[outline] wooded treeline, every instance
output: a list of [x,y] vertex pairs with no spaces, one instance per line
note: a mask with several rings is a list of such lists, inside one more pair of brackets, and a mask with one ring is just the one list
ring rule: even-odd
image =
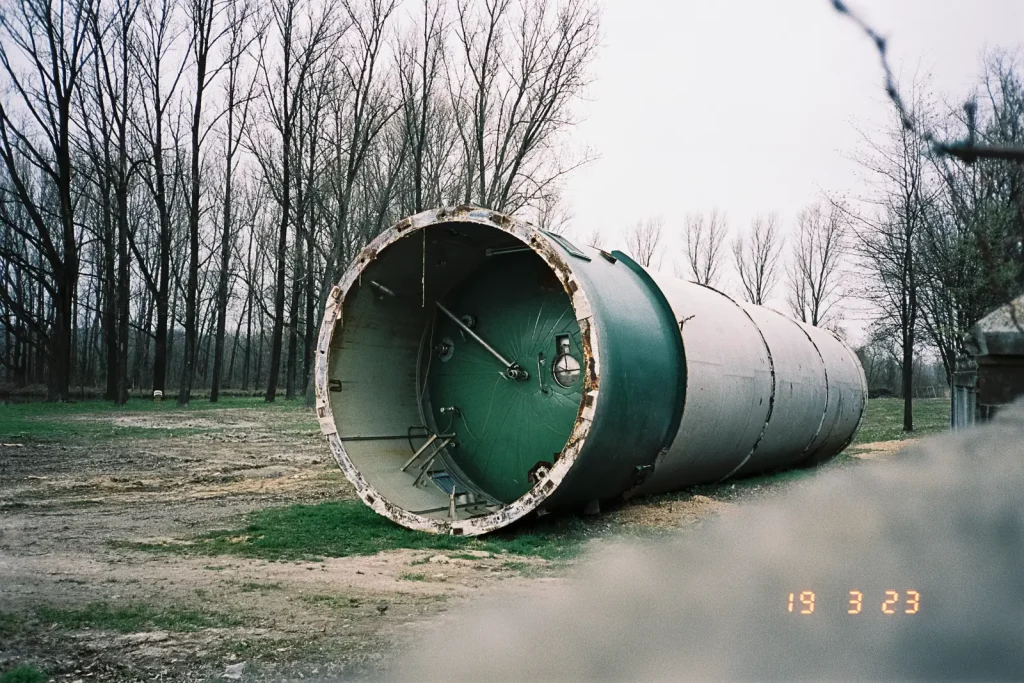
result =
[[[854,300],[866,301],[872,316],[866,343],[858,350],[873,390],[901,395],[905,399],[904,429],[913,429],[912,398],[932,394],[932,385],[922,386],[920,374],[931,375],[927,362],[936,358],[949,385],[968,330],[988,312],[1024,291],[1024,164],[984,157],[968,161],[937,153],[926,137],[948,141],[973,139],[977,142],[1024,149],[1024,87],[1021,68],[1014,54],[994,53],[984,59],[978,98],[965,105],[938,102],[928,93],[925,79],[912,79],[902,91],[903,100],[911,106],[916,125],[907,125],[904,112],[892,105],[888,121],[876,129],[864,130],[855,158],[862,171],[862,187],[850,196],[826,193],[803,209],[787,227],[776,214],[759,215],[735,232],[730,251],[725,245],[730,231],[721,212],[690,213],[679,223],[677,274],[757,304],[783,304],[795,319],[841,332]],[[627,249],[644,265],[654,265],[664,254],[662,222],[656,217],[632,225],[626,232]],[[725,276],[730,265],[735,276],[730,284]]]
[[861,153],[857,157],[869,186],[856,203],[838,206],[850,226],[851,254],[857,277],[854,293],[870,302],[877,315],[869,329],[869,339],[860,352],[866,368],[879,367],[879,358],[899,367],[901,394],[904,399],[904,430],[913,429],[912,400],[922,354],[938,358],[949,386],[969,330],[981,317],[1024,291],[1024,164],[984,157],[968,161],[937,153],[926,139],[929,134],[943,140],[970,140],[1024,149],[1024,91],[1019,64],[1012,55],[997,52],[984,59],[978,98],[963,106],[935,102],[924,79],[911,79],[903,90],[903,100],[913,108],[917,126],[908,125],[903,112],[894,107],[887,127],[864,133]]
[[211,401],[227,388],[293,397],[308,391],[319,313],[330,285],[367,241],[401,217],[435,206],[468,203],[531,216],[544,226],[559,218],[560,179],[582,160],[565,145],[577,99],[587,84],[600,29],[598,9],[585,0],[501,0],[403,3],[387,0],[0,0],[0,360],[0,384],[46,384],[49,399],[68,400],[79,387],[104,387],[106,398],[122,404],[134,390],[177,392],[179,403],[188,403],[193,387],[209,387]]

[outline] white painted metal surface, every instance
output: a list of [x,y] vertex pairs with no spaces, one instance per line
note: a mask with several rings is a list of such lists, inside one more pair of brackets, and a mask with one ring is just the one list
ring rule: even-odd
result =
[[693,484],[717,481],[736,474],[750,474],[824,461],[841,451],[853,437],[863,413],[867,395],[863,372],[854,352],[831,332],[800,323],[769,309],[739,302],[711,288],[651,273],[669,303],[678,322],[686,356],[686,400],[678,431],[668,450],[658,458],[654,471],[638,492],[647,493],[675,490]]

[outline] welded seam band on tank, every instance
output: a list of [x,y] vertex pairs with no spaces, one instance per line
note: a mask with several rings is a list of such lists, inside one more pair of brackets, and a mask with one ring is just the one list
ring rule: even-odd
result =
[[805,460],[806,455],[818,437],[824,424],[825,418],[828,412],[830,400],[830,391],[828,375],[828,369],[820,350],[809,333],[799,324],[795,320],[790,321],[806,336],[814,348],[822,365],[825,382],[825,401],[818,427],[815,433],[800,455],[790,466],[797,465]]
[[[855,437],[859,430],[865,415],[868,396],[868,390],[866,378],[861,367],[858,373],[862,390],[862,402],[856,426],[850,433],[850,435],[837,451],[839,454],[848,447]],[[829,331],[840,343],[847,352],[853,354],[856,360],[856,355],[847,343],[840,338],[836,333]],[[859,366],[859,360],[855,364]]]
[[765,348],[768,359],[771,378],[771,390],[768,409],[763,426],[757,439],[746,457],[733,469],[715,483],[720,483],[732,476],[750,460],[764,437],[773,413],[776,391],[776,375],[773,357],[769,346],[760,328],[746,309],[728,295],[706,285],[702,285],[723,296],[739,308],[750,321],[757,331]]

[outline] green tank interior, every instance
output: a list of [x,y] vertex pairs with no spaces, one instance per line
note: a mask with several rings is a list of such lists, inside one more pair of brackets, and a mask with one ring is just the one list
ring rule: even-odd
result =
[[582,397],[583,349],[574,310],[556,275],[537,254],[506,232],[470,223],[449,223],[414,232],[383,250],[367,265],[343,302],[342,324],[335,328],[329,362],[331,403],[337,429],[349,457],[366,481],[391,503],[407,511],[429,517],[462,519],[491,512],[527,493],[540,473],[555,462],[570,436]]

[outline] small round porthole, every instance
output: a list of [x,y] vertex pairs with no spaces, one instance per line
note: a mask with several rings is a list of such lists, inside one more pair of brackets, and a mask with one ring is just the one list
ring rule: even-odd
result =
[[435,345],[434,349],[437,355],[442,362],[447,363],[452,357],[454,353],[454,343],[452,339],[448,337],[444,337],[439,344]]
[[564,388],[569,388],[573,386],[580,374],[581,370],[580,362],[573,356],[567,353],[562,353],[556,359],[552,367],[552,374],[555,382]]

